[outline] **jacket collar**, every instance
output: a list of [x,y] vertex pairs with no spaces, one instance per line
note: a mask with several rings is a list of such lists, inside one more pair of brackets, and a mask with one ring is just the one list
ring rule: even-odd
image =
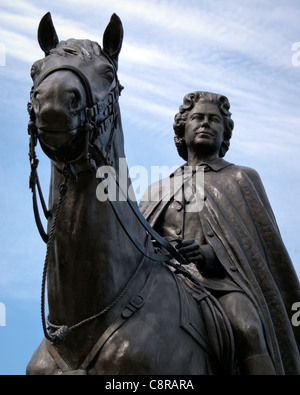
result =
[[[203,165],[205,173],[207,171],[213,170],[211,171],[217,172],[225,168],[226,167],[233,165],[232,163],[226,161],[222,158],[216,158],[209,162],[204,162],[198,166],[202,167]],[[181,175],[184,170],[185,167],[188,166],[188,163],[185,163],[185,164],[181,166],[177,169],[171,174],[170,173],[170,177],[178,176]]]

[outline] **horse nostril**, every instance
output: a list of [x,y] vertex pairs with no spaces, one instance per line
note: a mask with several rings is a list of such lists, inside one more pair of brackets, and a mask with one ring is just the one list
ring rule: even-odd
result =
[[80,92],[77,90],[73,90],[71,94],[71,110],[77,111],[75,110],[80,110],[82,106],[82,101]]

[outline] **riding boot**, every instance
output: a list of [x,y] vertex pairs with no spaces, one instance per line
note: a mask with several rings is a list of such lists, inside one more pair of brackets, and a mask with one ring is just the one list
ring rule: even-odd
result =
[[255,355],[242,360],[242,361],[240,365],[240,371],[241,375],[276,375],[275,369],[270,357],[267,355]]

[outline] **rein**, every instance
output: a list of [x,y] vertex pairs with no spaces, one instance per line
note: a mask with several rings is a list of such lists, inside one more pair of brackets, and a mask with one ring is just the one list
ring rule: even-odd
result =
[[[101,316],[112,308],[126,293],[141,270],[144,258],[141,263],[123,291],[110,305],[102,311],[70,327],[63,325],[59,326],[52,324],[47,320],[49,327],[55,331],[51,335],[48,331],[45,316],[45,297],[46,281],[49,257],[54,239],[57,220],[67,192],[67,183],[70,175],[77,179],[78,172],[90,170],[96,170],[96,160],[92,157],[90,150],[99,157],[101,162],[109,166],[113,165],[111,151],[115,131],[116,121],[118,116],[116,106],[122,87],[119,82],[115,71],[114,85],[103,99],[94,104],[92,88],[88,79],[78,68],[70,65],[64,65],[49,70],[40,77],[37,87],[50,75],[59,70],[68,70],[76,74],[80,79],[86,91],[88,105],[85,109],[85,121],[83,128],[85,135],[85,141],[83,153],[75,160],[66,162],[60,166],[56,163],[57,168],[64,176],[64,181],[60,187],[60,192],[49,235],[45,232],[40,217],[37,200],[37,191],[39,196],[42,208],[47,221],[52,215],[47,209],[39,181],[37,170],[39,162],[36,155],[35,149],[38,140],[38,136],[34,111],[31,103],[28,103],[28,110],[30,117],[28,128],[28,134],[30,135],[29,154],[31,169],[29,186],[32,191],[33,207],[36,224],[43,241],[48,245],[44,264],[41,295],[41,312],[43,329],[45,337],[53,343],[58,343],[64,340],[71,331]],[[126,200],[130,208],[144,229],[159,246],[165,248],[169,254],[164,254],[156,249],[152,252],[145,248],[135,237],[123,222],[117,206],[114,201],[108,200],[121,226],[137,249],[146,257],[154,261],[164,262],[176,269],[175,274],[180,273],[199,285],[198,281],[181,265],[187,265],[186,261],[168,241],[155,232],[143,216],[136,205],[127,196]],[[105,145],[101,144],[100,136],[106,134],[110,128],[110,134]],[[79,170],[77,162],[84,158],[84,164]],[[176,259],[180,264],[171,263],[172,258]],[[120,190],[119,182],[116,180],[117,185]]]

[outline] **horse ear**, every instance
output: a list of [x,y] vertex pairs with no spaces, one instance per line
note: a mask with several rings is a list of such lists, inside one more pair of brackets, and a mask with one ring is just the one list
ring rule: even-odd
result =
[[41,20],[38,29],[38,41],[41,48],[44,52],[46,57],[50,54],[50,50],[56,47],[56,46],[59,42],[59,40],[55,29],[53,24],[52,19],[50,12],[47,12]]
[[123,39],[123,33],[124,35],[122,23],[119,17],[115,14],[113,14],[109,23],[103,35],[103,49],[106,54],[117,64],[119,54],[121,50]]

